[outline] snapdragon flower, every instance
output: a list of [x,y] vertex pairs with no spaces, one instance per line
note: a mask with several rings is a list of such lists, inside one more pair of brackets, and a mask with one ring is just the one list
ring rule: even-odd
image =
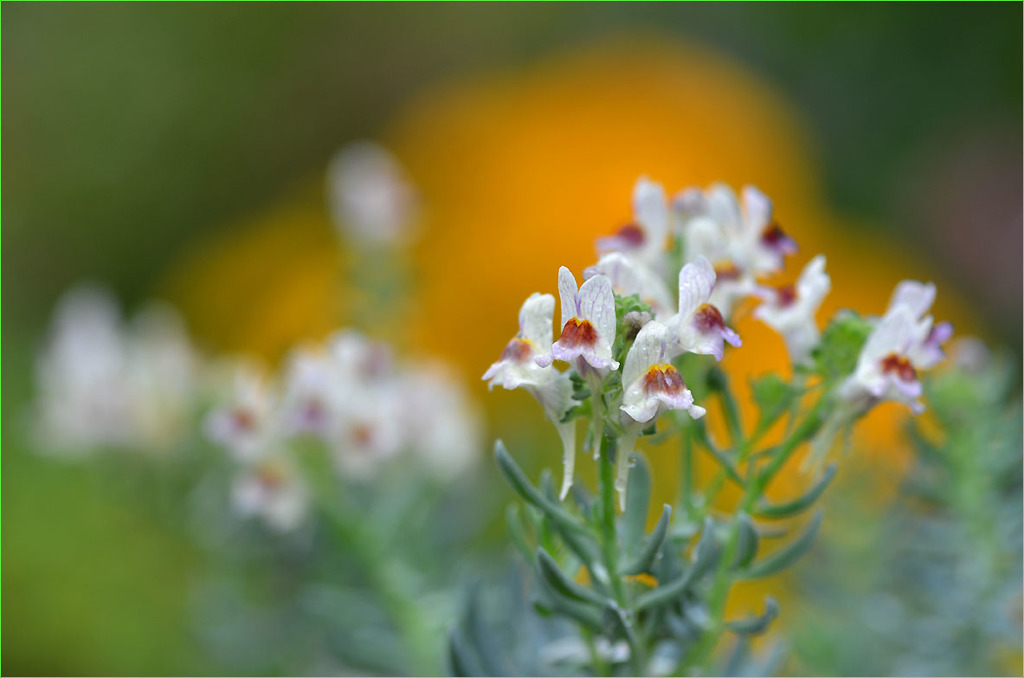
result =
[[330,163],[327,178],[327,194],[329,211],[339,233],[361,242],[376,244],[399,244],[407,239],[415,219],[417,200],[416,193],[403,168],[388,150],[373,142],[363,141],[351,144],[337,153]]
[[716,283],[716,273],[709,261],[703,256],[698,256],[695,261],[685,265],[679,272],[679,290],[678,313],[665,323],[675,332],[680,352],[688,352],[713,355],[718,361],[722,359],[725,341],[734,346],[740,346],[742,342],[737,334],[727,326],[719,309],[709,302]]
[[296,529],[306,520],[312,499],[307,484],[293,463],[286,456],[274,455],[242,468],[236,476],[232,486],[231,501],[234,509],[242,518],[259,517],[270,528],[280,532],[287,532]]
[[230,392],[224,404],[211,412],[205,420],[205,431],[210,440],[226,449],[237,462],[252,463],[275,450],[279,437],[279,421],[276,415],[276,402],[269,385],[263,375],[253,365],[242,363],[234,368]]
[[294,351],[289,357],[285,373],[284,394],[282,398],[283,418],[288,433],[308,433],[322,437],[328,435],[332,428],[338,425],[338,413],[342,406],[343,392],[343,382],[341,372],[329,353],[309,347],[302,347]]
[[584,270],[584,279],[588,280],[597,275],[604,275],[609,278],[614,292],[622,296],[627,296],[635,294],[657,314],[668,314],[672,312],[674,303],[670,290],[661,276],[641,262],[620,252],[611,252],[601,256],[598,262]]
[[664,256],[664,246],[667,235],[670,216],[663,186],[642,176],[635,182],[632,200],[633,212],[633,221],[620,228],[616,234],[597,240],[598,253],[602,255],[614,252],[625,254],[646,266],[658,271]]
[[820,335],[815,318],[815,314],[831,288],[830,278],[825,271],[825,255],[818,255],[806,265],[795,284],[773,288],[763,288],[762,295],[765,300],[753,313],[756,317],[783,335],[791,359],[794,365],[807,364],[812,351],[819,341]]
[[662,413],[668,410],[686,410],[694,420],[703,417],[706,412],[704,408],[694,404],[694,398],[677,369],[670,361],[679,353],[672,330],[655,320],[645,324],[638,334],[626,357],[622,375],[623,401],[620,409],[628,418],[618,450],[617,469],[615,486],[620,498],[620,505],[624,510],[631,453],[644,425],[654,420]]
[[406,434],[415,451],[425,462],[426,469],[436,476],[449,481],[470,470],[478,460],[482,436],[479,413],[455,376],[441,364],[431,363],[409,368],[401,379],[400,411],[407,413]]
[[563,446],[563,479],[560,495],[564,499],[573,483],[576,440],[575,421],[561,422],[572,405],[572,390],[569,374],[555,369],[549,361],[542,367],[537,359],[551,350],[553,340],[552,323],[555,301],[553,295],[534,293],[524,302],[519,315],[519,332],[506,346],[499,360],[491,365],[482,378],[489,381],[489,388],[499,385],[509,390],[523,388],[533,395],[542,405],[548,419],[555,425]]
[[924,391],[918,376],[919,370],[931,368],[945,356],[941,346],[952,335],[952,326],[948,323],[934,324],[932,316],[926,315],[935,297],[935,285],[903,280],[896,288],[886,312],[868,336],[860,352],[854,372],[845,379],[836,390],[837,404],[815,441],[813,459],[822,458],[839,432],[880,402],[893,401],[908,405],[914,414],[924,412],[924,405],[918,400]]
[[603,376],[609,370],[618,369],[619,363],[612,358],[612,346],[615,338],[616,322],[614,296],[610,279],[604,275],[595,275],[578,287],[575,278],[568,268],[563,266],[560,270],[558,282],[561,305],[562,330],[559,339],[552,345],[549,353],[540,355],[535,359],[539,366],[546,367],[556,359],[570,363],[583,375],[595,372]]
[[772,201],[754,186],[747,186],[742,189],[742,207],[732,188],[724,184],[714,184],[706,192],[692,187],[680,192],[673,201],[673,212],[681,229],[687,261],[693,262],[702,255],[713,263],[722,280],[711,301],[728,318],[736,302],[753,294],[756,290],[757,277],[782,270],[784,256],[796,252],[796,243],[774,222]]
[[36,375],[39,394],[35,404],[35,427],[43,451],[78,456],[107,446],[142,451],[162,451],[173,447],[185,431],[197,391],[196,367],[200,363],[179,317],[167,307],[151,303],[129,322],[123,321],[116,301],[110,291],[94,285],[82,285],[71,290],[59,301],[46,345],[38,357]]

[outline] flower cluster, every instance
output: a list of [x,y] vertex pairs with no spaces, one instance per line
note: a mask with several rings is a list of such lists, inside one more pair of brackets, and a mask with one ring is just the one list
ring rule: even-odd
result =
[[58,304],[48,340],[38,359],[36,374],[38,393],[34,423],[43,449],[63,454],[78,455],[110,448],[160,452],[170,450],[187,431],[197,391],[199,361],[178,316],[171,309],[153,303],[128,322],[122,319],[117,303],[107,290],[94,286],[83,286],[70,290]]
[[288,531],[303,522],[309,501],[309,492],[296,459],[294,442],[312,438],[328,448],[338,475],[353,482],[369,482],[390,462],[421,462],[424,470],[445,480],[463,473],[477,457],[480,424],[477,415],[457,381],[439,365],[396,366],[388,348],[353,331],[341,331],[324,345],[299,348],[290,355],[279,378],[272,384],[250,365],[237,365],[219,406],[206,417],[207,437],[227,451],[240,467],[233,494],[235,507],[244,515],[259,515],[272,527]]
[[[722,359],[726,345],[741,346],[741,339],[730,327],[732,317],[740,306],[755,302],[754,316],[783,335],[795,370],[813,376],[818,371],[815,357],[822,340],[815,316],[831,286],[822,254],[811,259],[794,284],[769,285],[784,268],[785,258],[798,247],[776,222],[771,199],[749,185],[738,194],[720,183],[703,190],[690,187],[669,200],[661,186],[642,177],[633,188],[633,220],[597,243],[598,261],[586,269],[582,286],[565,266],[558,273],[561,333],[555,338],[551,325],[555,301],[551,295],[533,294],[522,307],[518,332],[484,376],[491,386],[526,389],[542,403],[546,415],[558,428],[564,447],[564,476],[560,495],[564,498],[572,484],[576,441],[574,418],[588,412],[592,421],[591,445],[596,458],[607,429],[618,441],[616,486],[623,503],[631,453],[638,438],[666,411],[684,411],[694,420],[705,414],[679,372],[685,355],[692,354]],[[933,366],[942,356],[941,345],[952,333],[949,324],[935,324],[927,313],[936,292],[933,285],[907,281],[898,286],[886,315],[875,324],[863,320],[867,335],[855,367],[830,386],[838,404],[831,429],[847,424],[883,399],[899,400],[916,408],[920,387],[915,370]]]

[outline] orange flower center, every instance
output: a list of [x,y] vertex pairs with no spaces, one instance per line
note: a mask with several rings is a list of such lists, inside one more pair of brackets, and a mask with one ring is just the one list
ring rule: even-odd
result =
[[881,362],[881,366],[883,374],[894,373],[902,380],[909,382],[917,379],[916,371],[910,362],[907,358],[896,353],[892,353],[885,357]]
[[645,392],[649,394],[660,393],[678,393],[685,389],[685,384],[683,378],[675,367],[670,364],[657,364],[648,369],[643,379]]
[[596,345],[598,337],[596,329],[589,320],[580,320],[579,318],[573,317],[564,324],[559,341],[563,346],[571,348],[581,346],[588,347],[592,347]]

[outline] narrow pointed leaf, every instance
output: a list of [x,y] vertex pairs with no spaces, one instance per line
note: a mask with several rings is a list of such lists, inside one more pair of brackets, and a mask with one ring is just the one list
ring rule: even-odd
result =
[[756,555],[758,547],[758,534],[749,516],[742,512],[737,515],[738,527],[738,537],[737,548],[733,564],[733,568],[742,568],[748,566],[753,560]]
[[448,658],[452,676],[479,676],[483,673],[475,656],[473,656],[466,642],[457,629],[450,634],[448,645]]
[[643,548],[637,556],[622,572],[627,575],[638,575],[650,571],[661,549],[668,531],[672,511],[670,506],[665,504],[662,515]]
[[606,599],[596,592],[572,580],[558,565],[548,552],[543,549],[538,549],[537,556],[537,564],[539,572],[549,586],[558,593],[576,600],[591,602],[602,606],[606,603]]
[[525,558],[528,563],[531,560],[532,554],[524,528],[518,504],[512,503],[506,509],[506,525],[511,538],[515,546]]
[[812,544],[823,518],[823,510],[819,509],[805,531],[797,538],[785,546],[773,552],[766,557],[753,563],[750,567],[741,573],[742,578],[752,579],[771,575],[784,569],[793,563],[809,549]]
[[829,485],[837,470],[837,466],[833,461],[825,470],[821,478],[802,496],[792,501],[779,504],[772,504],[765,502],[754,511],[756,516],[766,519],[781,519],[796,515],[811,507]]
[[573,619],[594,631],[603,631],[604,625],[601,609],[590,603],[575,600],[560,594],[549,585],[546,580],[542,579],[538,583],[538,593],[542,594],[544,600],[538,601],[540,606]]
[[524,500],[540,509],[555,523],[562,529],[584,533],[588,533],[587,529],[582,525],[570,514],[559,506],[548,499],[533,485],[507,452],[502,442],[498,440],[495,446],[495,457],[499,468],[511,486]]
[[779,603],[772,597],[770,596],[765,599],[765,610],[762,615],[728,623],[727,627],[735,633],[745,635],[756,635],[765,632],[768,628],[773,620],[778,616],[779,610]]

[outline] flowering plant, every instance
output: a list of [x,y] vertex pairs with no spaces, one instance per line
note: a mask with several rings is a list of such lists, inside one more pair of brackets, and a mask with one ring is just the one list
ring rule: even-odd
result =
[[[952,327],[929,316],[935,286],[907,280],[897,287],[882,318],[863,317],[851,311],[840,312],[819,331],[815,315],[831,286],[823,255],[812,258],[793,285],[768,285],[797,247],[775,221],[772,202],[754,187],[744,187],[739,198],[729,186],[683,190],[669,203],[661,186],[640,178],[633,192],[634,221],[597,243],[598,262],[584,271],[582,286],[565,266],[558,273],[561,331],[556,339],[551,327],[554,297],[535,293],[522,305],[518,332],[483,376],[492,387],[523,388],[536,398],[558,430],[563,446],[563,479],[557,492],[547,476],[535,486],[499,440],[494,452],[499,469],[527,507],[510,513],[510,534],[533,570],[533,601],[540,613],[570,620],[587,651],[555,669],[601,674],[668,675],[721,672],[713,653],[726,633],[737,636],[741,644],[766,630],[779,611],[776,601],[767,598],[762,616],[727,620],[726,599],[734,582],[767,576],[788,567],[810,546],[823,518],[819,508],[807,522],[781,533],[772,523],[799,518],[813,507],[836,473],[836,463],[823,464],[834,440],[879,402],[893,399],[921,412],[919,371],[936,365]],[[742,422],[727,372],[719,366],[727,350],[751,350],[731,328],[733,318],[755,302],[754,315],[783,335],[792,363],[791,375],[765,374],[752,383],[757,420]],[[683,476],[677,502],[662,507],[652,530],[647,532],[651,479],[660,461],[645,461],[645,440],[677,441]],[[784,465],[809,443],[814,451],[803,463],[813,479],[803,494],[777,504],[764,495]],[[452,634],[450,648],[454,670],[468,675],[482,672],[487,660],[480,631],[466,623]],[[576,423],[589,422],[583,444],[598,466],[596,496],[575,480]],[[695,455],[706,454],[719,466],[716,477],[700,488],[694,482]],[[721,503],[725,484],[733,484],[741,497],[733,505]],[[715,434],[705,421],[714,416],[724,421],[725,437]],[[778,547],[765,549],[765,543],[792,534]]]

